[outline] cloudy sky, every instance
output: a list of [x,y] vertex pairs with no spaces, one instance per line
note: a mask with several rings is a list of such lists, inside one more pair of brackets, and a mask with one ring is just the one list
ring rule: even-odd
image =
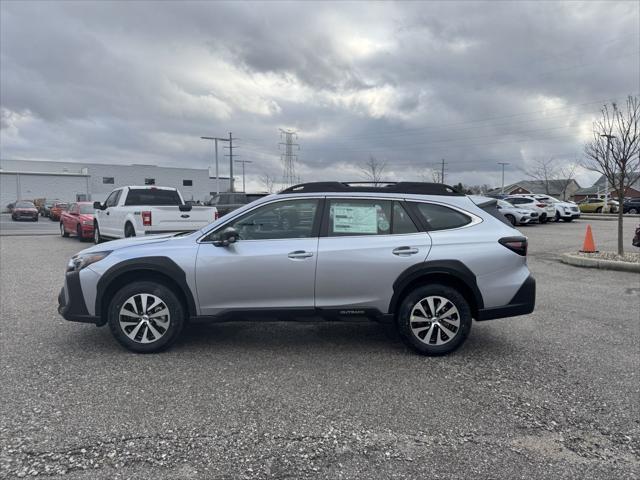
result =
[[[240,159],[253,161],[247,167],[249,186],[260,189],[260,175],[283,176],[278,147],[280,128],[297,130],[301,147],[297,171],[303,181],[362,178],[358,168],[372,155],[385,164],[387,179],[430,179],[430,169],[445,158],[447,182],[500,184],[499,162],[509,162],[506,182],[518,180],[538,160],[553,157],[559,166],[579,159],[600,105],[640,92],[640,2],[410,2],[406,3],[216,2],[18,2],[4,0],[0,3],[1,23],[0,53],[1,157],[205,167],[212,162],[212,145],[198,137],[237,135]],[[581,172],[580,181],[587,184],[594,176]]]

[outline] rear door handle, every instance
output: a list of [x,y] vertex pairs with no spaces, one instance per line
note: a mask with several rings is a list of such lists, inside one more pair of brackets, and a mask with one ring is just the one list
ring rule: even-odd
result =
[[392,254],[399,256],[406,256],[415,254],[419,253],[419,249],[406,246],[402,246],[404,247],[398,247],[392,250]]
[[299,259],[308,258],[313,256],[313,252],[307,252],[302,250],[298,250],[298,251],[289,252],[288,257],[292,259]]

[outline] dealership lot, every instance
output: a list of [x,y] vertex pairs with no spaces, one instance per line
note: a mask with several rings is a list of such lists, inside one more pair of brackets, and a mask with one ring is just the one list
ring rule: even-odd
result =
[[[629,273],[581,269],[559,263],[558,254],[580,248],[587,221],[522,227],[521,231],[530,238],[530,267],[538,282],[537,309],[529,316],[474,324],[471,337],[456,354],[439,358],[418,357],[405,348],[392,328],[374,323],[233,323],[191,326],[176,346],[164,354],[143,356],[126,352],[115,343],[107,329],[66,322],[55,311],[67,258],[85,246],[74,239],[55,236],[3,236],[0,240],[1,375],[0,476],[65,474],[65,478],[388,478],[635,478],[640,472],[640,395],[638,378],[640,327],[640,275]],[[592,221],[596,245],[603,250],[615,249],[615,221]],[[625,245],[630,249],[636,219],[625,219]]]

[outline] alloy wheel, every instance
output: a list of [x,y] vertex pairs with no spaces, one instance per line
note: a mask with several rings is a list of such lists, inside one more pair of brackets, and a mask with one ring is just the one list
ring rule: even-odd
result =
[[124,302],[119,313],[119,323],[120,327],[126,336],[132,341],[145,344],[155,342],[164,336],[168,330],[170,325],[170,313],[168,308],[164,301],[158,297],[151,294],[141,293],[132,296]]
[[444,297],[438,296],[428,296],[416,303],[411,312],[410,319],[410,328],[415,337],[422,342],[429,345],[443,345],[451,341],[456,335],[460,329],[460,315],[457,308],[451,301]]

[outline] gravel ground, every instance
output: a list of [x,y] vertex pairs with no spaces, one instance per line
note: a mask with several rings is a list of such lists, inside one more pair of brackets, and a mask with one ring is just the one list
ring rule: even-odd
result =
[[[43,476],[80,479],[168,478],[508,478],[637,478],[640,473],[640,390],[639,385],[640,275],[574,267],[559,263],[558,254],[581,247],[586,222],[525,227],[521,231],[530,237],[530,266],[538,282],[538,306],[533,314],[523,317],[476,323],[466,344],[455,354],[440,358],[422,358],[406,350],[393,328],[371,323],[235,323],[191,326],[174,349],[159,355],[136,355],[123,351],[111,338],[107,329],[63,321],[56,313],[56,298],[68,257],[83,247],[77,240],[54,237],[0,237],[0,357],[0,477]],[[615,249],[615,223],[592,221],[597,248]]]

